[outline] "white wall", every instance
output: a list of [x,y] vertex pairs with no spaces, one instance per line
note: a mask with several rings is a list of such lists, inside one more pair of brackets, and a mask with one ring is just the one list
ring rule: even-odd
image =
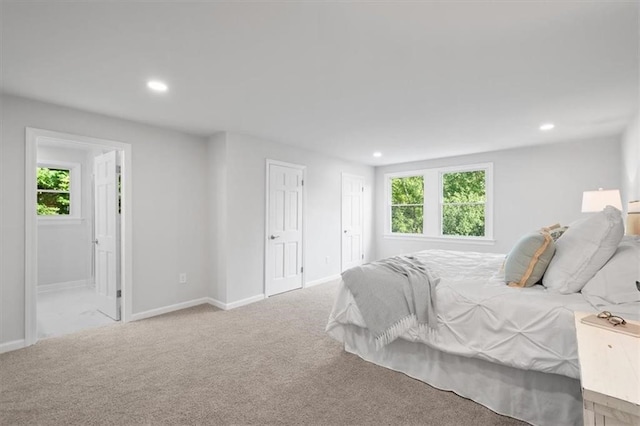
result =
[[622,183],[621,188],[623,207],[626,211],[628,201],[640,200],[640,109],[634,119],[627,128],[623,136],[621,146],[621,159]]
[[[519,237],[528,232],[556,223],[567,224],[580,217],[582,191],[600,188],[620,188],[620,143],[618,138],[610,138],[505,150],[479,154],[408,163],[376,168],[376,202],[375,206],[376,228],[376,254],[378,258],[432,248],[507,253]],[[415,170],[437,167],[471,164],[483,162],[494,162],[494,245],[467,244],[443,242],[410,241],[384,238],[383,233],[385,213],[384,186],[384,173]]]
[[[2,109],[0,172],[1,210],[0,321],[0,343],[24,339],[24,264],[25,126],[124,142],[132,144],[133,221],[133,312],[137,313],[203,297],[208,294],[208,196],[208,167],[206,139],[173,131],[73,109],[2,94],[0,98]],[[177,284],[179,272],[188,272],[188,285]]]
[[59,221],[46,217],[38,221],[38,285],[44,285],[77,281],[83,281],[90,282],[92,273],[92,257],[91,252],[94,247],[91,243],[92,223],[92,201],[91,180],[93,164],[93,153],[87,150],[44,146],[39,146],[37,152],[37,162],[64,162],[81,164],[80,181],[80,221],[69,222],[63,218]]
[[[373,184],[374,172],[373,167],[354,164],[313,152],[286,145],[228,132],[225,137],[220,136],[210,142],[210,149],[215,149],[219,152],[226,152],[226,192],[215,194],[218,199],[226,197],[222,202],[226,207],[226,237],[218,240],[226,249],[226,299],[220,302],[231,303],[264,294],[265,191],[266,159],[277,160],[306,166],[305,195],[306,199],[305,250],[305,281],[309,282],[340,274],[341,232],[341,174],[345,172],[363,176],[365,180],[365,230],[364,247],[366,259],[371,259],[373,254],[372,222]],[[226,143],[226,150],[219,147]],[[328,255],[329,263],[324,262]]]

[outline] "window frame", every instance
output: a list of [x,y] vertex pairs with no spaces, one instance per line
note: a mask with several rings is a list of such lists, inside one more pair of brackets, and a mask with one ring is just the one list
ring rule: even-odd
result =
[[[46,160],[36,162],[36,169],[41,168],[49,168],[69,171],[69,215],[36,215],[40,224],[45,224],[78,223],[82,220],[81,193],[82,182],[81,163]],[[37,201],[37,193],[43,191],[37,188],[37,179],[35,190]]]
[[[388,173],[384,174],[385,190],[385,220],[383,237],[389,239],[424,240],[447,242],[483,244],[494,244],[493,233],[493,162],[480,163],[441,167]],[[478,171],[482,169],[485,173],[485,236],[472,236],[442,235],[443,195],[443,175],[449,173]],[[392,232],[391,224],[392,192],[391,182],[395,177],[424,176],[423,234],[415,234]]]

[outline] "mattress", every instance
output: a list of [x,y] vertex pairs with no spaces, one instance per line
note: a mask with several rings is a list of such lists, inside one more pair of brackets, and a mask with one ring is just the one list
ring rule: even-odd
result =
[[[505,255],[497,254],[436,250],[427,250],[413,254],[428,265],[441,280],[436,289],[436,305],[438,324],[435,330],[424,327],[411,328],[400,337],[404,340],[423,343],[437,350],[456,355],[484,360],[520,369],[559,374],[575,379],[579,379],[579,365],[573,315],[573,311],[592,312],[597,311],[580,293],[565,295],[549,292],[541,284],[528,288],[513,288],[506,286],[501,271]],[[354,325],[366,329],[365,323],[352,295],[341,282],[338,295],[328,321],[327,332],[336,339],[343,341],[341,334],[342,325]]]

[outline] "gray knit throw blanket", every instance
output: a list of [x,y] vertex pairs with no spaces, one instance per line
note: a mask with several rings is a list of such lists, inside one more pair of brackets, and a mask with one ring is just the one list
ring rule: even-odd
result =
[[342,273],[342,278],[346,286],[351,292],[369,330],[375,338],[376,347],[379,349],[399,337],[410,328],[422,325],[435,329],[437,323],[435,289],[441,278],[433,276],[424,263],[412,256],[397,256],[352,268]]

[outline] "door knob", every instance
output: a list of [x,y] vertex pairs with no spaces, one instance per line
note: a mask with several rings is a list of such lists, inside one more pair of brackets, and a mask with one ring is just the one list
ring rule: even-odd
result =
[[346,230],[342,231],[346,234],[348,231]]
[[280,237],[281,236],[272,235],[271,234],[270,239],[273,240]]

